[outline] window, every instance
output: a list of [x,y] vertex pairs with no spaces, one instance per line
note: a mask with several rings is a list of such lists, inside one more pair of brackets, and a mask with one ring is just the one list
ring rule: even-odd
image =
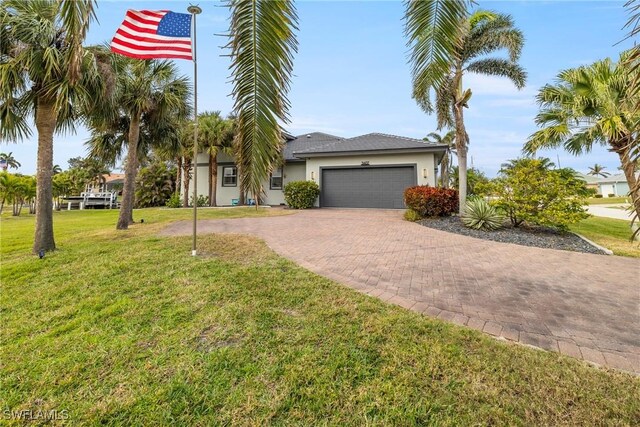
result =
[[222,187],[233,187],[237,186],[237,168],[234,166],[225,166],[223,168],[223,172]]
[[279,169],[274,170],[270,178],[270,189],[275,190],[280,190],[282,189],[283,177],[283,173],[282,168],[277,168]]

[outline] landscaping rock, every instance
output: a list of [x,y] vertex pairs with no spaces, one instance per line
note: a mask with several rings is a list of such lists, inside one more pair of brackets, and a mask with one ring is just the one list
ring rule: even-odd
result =
[[526,246],[572,251],[596,254],[606,254],[602,250],[592,245],[573,233],[567,232],[562,232],[544,227],[527,227],[523,226],[516,228],[510,226],[494,231],[489,231],[477,230],[465,227],[458,217],[454,216],[448,217],[439,217],[423,219],[417,223],[430,228],[472,237],[506,243],[511,243]]

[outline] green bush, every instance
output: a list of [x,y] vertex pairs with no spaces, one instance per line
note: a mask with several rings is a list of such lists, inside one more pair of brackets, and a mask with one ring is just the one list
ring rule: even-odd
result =
[[[197,199],[197,207],[202,207],[209,206],[209,200],[208,196],[200,195],[199,195]],[[193,196],[191,196],[189,200],[189,205],[193,207]]]
[[175,193],[175,169],[168,167],[164,162],[157,162],[141,169],[138,173],[136,178],[135,199],[135,204],[137,208],[160,206],[164,206],[169,198]]
[[611,198],[611,197],[615,197],[617,196],[613,193],[608,193],[608,197]]
[[422,218],[426,217],[447,216],[454,214],[458,211],[458,192],[454,189],[449,189],[426,186],[416,186],[405,189],[404,194],[404,201],[407,207],[415,212]]
[[175,193],[171,195],[171,197],[167,200],[166,205],[166,207],[171,208],[178,208],[182,207],[182,201],[179,193]]
[[285,185],[284,190],[285,203],[291,208],[298,209],[305,209],[313,207],[317,198],[320,194],[320,190],[318,184],[312,181],[292,181]]
[[603,198],[603,195],[601,194],[596,194],[592,197],[597,198]]
[[583,208],[589,195],[586,183],[576,175],[575,171],[567,168],[555,170],[553,162],[545,158],[536,159],[524,158],[510,161],[500,170],[499,177],[491,181],[487,193],[498,199],[491,203],[501,209],[509,219],[515,228],[525,223],[554,227],[562,230],[567,229],[570,224],[576,223],[589,216]]
[[422,218],[419,213],[410,208],[405,211],[404,215],[404,219],[411,222],[415,222],[421,220]]
[[496,230],[502,227],[504,221],[504,217],[495,206],[490,205],[484,198],[478,197],[472,197],[467,200],[465,206],[465,211],[461,218],[464,225],[467,227],[474,229],[490,231]]

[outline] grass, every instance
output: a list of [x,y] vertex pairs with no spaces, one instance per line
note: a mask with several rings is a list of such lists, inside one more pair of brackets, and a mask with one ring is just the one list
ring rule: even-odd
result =
[[[4,410],[67,410],[69,424],[144,425],[363,425],[471,425],[637,425],[640,420],[640,379],[631,375],[594,368],[564,356],[500,342],[475,331],[428,318],[366,296],[314,274],[274,254],[262,242],[246,236],[212,235],[200,238],[202,258],[189,255],[190,238],[159,238],[157,232],[180,211],[146,210],[135,215],[146,220],[125,233],[113,230],[115,214],[107,211],[56,213],[56,227],[59,250],[40,260],[29,253],[34,221],[30,217],[2,218],[2,262],[0,407]],[[279,211],[212,210],[200,216],[221,217],[274,214]]]
[[589,198],[588,200],[588,204],[591,205],[610,204],[625,203],[629,203],[629,201],[627,197],[611,197],[607,198]]
[[630,242],[631,231],[628,221],[594,216],[570,226],[571,231],[578,233],[598,244],[611,250],[617,255],[640,258],[640,242]]

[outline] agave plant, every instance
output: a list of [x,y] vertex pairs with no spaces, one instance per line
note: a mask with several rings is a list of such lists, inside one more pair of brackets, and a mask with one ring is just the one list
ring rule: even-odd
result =
[[497,208],[489,204],[485,199],[478,197],[467,199],[465,212],[461,217],[463,224],[467,227],[479,230],[492,231],[501,228],[505,217],[499,212]]

